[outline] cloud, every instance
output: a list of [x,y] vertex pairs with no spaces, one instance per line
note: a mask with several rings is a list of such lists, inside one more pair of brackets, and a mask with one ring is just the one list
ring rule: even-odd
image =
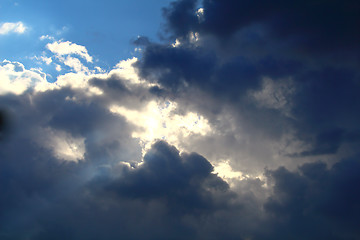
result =
[[110,111],[115,114],[118,114],[125,117],[128,121],[137,126],[139,129],[133,132],[132,136],[139,139],[144,146],[144,150],[147,150],[154,141],[158,139],[162,139],[179,147],[179,139],[186,138],[192,135],[206,135],[211,132],[211,128],[204,117],[192,112],[188,112],[186,115],[176,114],[176,103],[157,101],[150,101],[147,106],[140,110],[141,111],[128,109],[120,106],[114,105],[110,107]]
[[[75,90],[64,89],[36,94],[32,104],[19,98],[1,96],[2,103],[15,114],[15,130],[10,140],[3,142],[1,167],[2,191],[7,193],[0,196],[1,221],[0,233],[8,238],[45,239],[51,237],[86,238],[97,235],[109,238],[131,238],[164,239],[171,235],[176,239],[235,239],[266,239],[289,238],[295,234],[300,238],[315,239],[326,236],[330,239],[356,239],[360,234],[353,222],[358,222],[359,192],[353,183],[358,181],[359,159],[347,159],[327,169],[326,164],[320,162],[302,165],[298,170],[292,171],[282,168],[266,171],[266,177],[270,189],[264,188],[264,183],[257,179],[243,178],[234,190],[213,172],[213,167],[209,161],[199,154],[182,152],[163,141],[156,142],[146,153],[141,164],[129,161],[135,156],[129,153],[138,144],[129,142],[131,129],[124,120],[111,114],[97,101],[87,106],[84,102],[60,101],[66,96],[73,94]],[[68,138],[80,139],[80,135],[85,148],[84,160],[77,163],[70,161],[64,163],[62,143],[73,144]],[[33,126],[49,126],[40,133]],[[50,140],[33,144],[33,139]],[[51,143],[58,140],[57,146]],[[330,224],[332,231],[327,231]]]
[[37,83],[41,83],[46,82],[46,74],[38,70],[34,69],[26,70],[23,64],[16,62],[12,62],[5,59],[0,65],[0,82],[1,84],[0,95],[2,95],[10,93],[19,95],[23,93]]
[[[112,114],[106,108],[106,102],[91,95],[73,102],[72,97],[83,90],[64,87],[60,89],[53,89],[16,96],[12,95],[2,95],[0,109],[6,109],[12,115],[14,130],[6,141],[2,142],[0,153],[2,160],[0,164],[2,184],[1,191],[8,193],[0,196],[1,222],[0,233],[7,238],[21,238],[25,236],[31,239],[39,239],[51,236],[68,237],[87,236],[87,225],[105,223],[104,228],[93,228],[89,234],[99,234],[108,238],[131,237],[135,238],[149,236],[153,238],[164,237],[163,230],[168,228],[167,233],[178,233],[182,236],[194,236],[194,226],[188,224],[186,218],[197,219],[199,213],[205,217],[217,208],[223,209],[228,200],[235,195],[228,190],[227,184],[211,172],[213,167],[207,160],[197,154],[179,154],[178,150],[164,142],[158,142],[146,153],[143,164],[138,164],[141,160],[141,149],[136,139],[131,138],[132,127],[122,118]],[[114,223],[119,221],[123,223],[121,229]],[[139,224],[140,215],[145,222]],[[168,185],[160,185],[165,181]],[[148,189],[147,193],[140,189]],[[131,221],[128,216],[135,217]],[[80,225],[74,223],[80,220]],[[69,229],[64,233],[63,228]]]
[[[359,18],[357,11],[359,9],[356,1],[346,1],[348,2],[336,1],[329,2],[321,1],[314,3],[311,1],[303,1],[300,3],[291,3],[284,1],[278,1],[271,3],[262,0],[252,1],[238,1],[234,0],[224,1],[214,1],[206,0],[202,2],[202,22],[197,17],[197,7],[198,5],[196,0],[185,0],[181,1],[176,1],[169,7],[165,9],[164,14],[167,19],[168,31],[179,37],[183,37],[187,35],[191,32],[198,32],[201,34],[209,34],[221,38],[230,38],[248,27],[257,26],[262,28],[265,33],[270,37],[292,42],[301,45],[310,51],[327,51],[333,48],[347,50],[355,48],[359,50],[356,43],[360,36],[356,29]],[[307,12],[307,17],[301,14],[295,14],[299,12]]]
[[[356,110],[359,106],[358,66],[356,67],[358,47],[355,43],[359,36],[355,24],[359,20],[353,8],[356,4],[352,2],[313,3],[308,0],[300,4],[287,3],[280,1],[271,4],[263,1],[202,1],[200,22],[197,1],[175,1],[163,10],[166,20],[165,31],[170,41],[161,44],[151,43],[145,46],[142,57],[135,65],[141,77],[159,86],[153,88],[154,93],[167,97],[178,103],[179,110],[200,112],[214,127],[215,134],[206,140],[197,139],[195,144],[209,159],[231,159],[232,167],[240,171],[258,168],[259,172],[265,166],[275,167],[285,165],[293,169],[302,161],[314,161],[316,157],[326,161],[333,162],[356,153],[356,143],[346,140],[342,136],[358,131],[356,124],[360,117]],[[221,145],[216,152],[206,149],[213,141]],[[350,155],[345,148],[352,148]],[[343,132],[340,134],[327,134],[327,133]],[[305,14],[294,14],[301,11]],[[195,34],[197,41],[192,40]],[[336,58],[343,59],[340,63]],[[310,18],[304,19],[309,14]]]
[[184,153],[180,155],[178,150],[174,147],[169,145],[166,142],[160,141],[154,144],[144,157],[144,162],[139,168],[132,170],[128,170],[126,174],[116,181],[105,187],[106,190],[117,193],[118,195],[136,199],[160,199],[166,203],[175,214],[186,214],[186,210],[194,214],[198,211],[202,211],[214,204],[212,194],[219,191],[219,194],[226,193],[228,188],[227,184],[215,175],[211,173],[213,169],[210,163],[203,157],[195,153],[189,154]]
[[6,135],[8,131],[9,125],[9,120],[6,112],[2,109],[0,111],[0,141],[4,140]]
[[55,41],[55,38],[53,36],[47,35],[42,35],[42,37],[41,35],[39,39],[43,41],[44,40],[50,40]]
[[274,195],[270,197],[264,206],[270,214],[274,214],[273,233],[275,238],[286,238],[296,235],[298,239],[304,238],[311,239],[325,238],[330,239],[356,239],[360,233],[354,225],[358,220],[358,201],[360,197],[360,192],[353,187],[353,183],[357,182],[359,177],[356,173],[359,169],[359,163],[358,158],[354,159],[348,159],[334,165],[331,169],[327,170],[325,164],[320,162],[310,164],[306,164],[300,167],[299,172],[290,172],[283,168],[271,171],[267,174],[275,181],[274,191]]
[[70,67],[70,68],[74,69],[75,72],[88,72],[89,70],[88,68],[83,65],[79,59],[72,57],[68,56],[65,58],[59,58],[59,60],[65,64],[65,65]]
[[[15,95],[7,94],[0,96],[0,109],[5,109],[11,120],[12,130],[1,144],[0,153],[2,160],[0,164],[2,185],[0,190],[7,193],[0,195],[0,233],[7,238],[45,239],[50,238],[89,238],[93,236],[101,236],[106,238],[165,239],[171,234],[177,239],[265,239],[288,238],[295,233],[302,238],[315,239],[320,237],[356,239],[360,233],[351,224],[358,221],[351,213],[358,210],[357,188],[346,187],[357,181],[358,158],[345,159],[331,167],[319,162],[305,164],[292,171],[283,167],[273,170],[266,170],[264,176],[260,179],[234,169],[234,159],[230,158],[216,169],[208,159],[195,152],[182,151],[164,141],[157,141],[147,149],[142,158],[142,146],[132,134],[140,129],[134,121],[127,122],[126,117],[110,112],[113,104],[132,110],[140,116],[147,111],[143,104],[163,99],[150,93],[151,85],[133,80],[131,74],[124,78],[126,72],[132,73],[130,65],[122,62],[123,69],[118,68],[107,74],[95,74],[78,87],[58,83],[57,87]],[[175,112],[162,120],[174,121],[174,129],[188,115],[170,109]],[[184,142],[197,143],[190,135],[176,143],[185,149],[191,149]],[[104,94],[85,94],[90,86],[99,88]],[[331,132],[318,138],[319,144],[335,134]],[[76,77],[74,73],[62,77],[70,79]],[[214,151],[225,150],[221,148],[206,147]],[[224,176],[231,184],[224,181],[218,175]],[[271,84],[265,81],[265,90]],[[339,219],[343,219],[348,225],[342,224]],[[328,225],[334,230],[329,233]],[[344,133],[343,138],[351,138]],[[267,104],[259,109],[268,108]],[[344,207],[335,208],[339,204]],[[206,139],[207,135],[199,137]]]
[[47,149],[51,150],[56,158],[67,161],[78,161],[84,159],[85,149],[84,138],[75,138],[69,133],[57,130],[54,130],[50,128],[46,128],[44,129],[39,129],[38,132],[39,136],[41,136],[39,140],[39,144],[43,145]]
[[14,22],[9,22],[1,23],[0,26],[0,35],[4,35],[12,33],[23,34],[27,29],[27,28],[20,20],[19,22],[13,23]]
[[72,54],[80,56],[88,62],[92,62],[93,60],[92,56],[89,55],[87,49],[83,46],[67,41],[63,42],[64,41],[56,41],[52,43],[48,43],[46,46],[49,50],[59,56],[70,55]]

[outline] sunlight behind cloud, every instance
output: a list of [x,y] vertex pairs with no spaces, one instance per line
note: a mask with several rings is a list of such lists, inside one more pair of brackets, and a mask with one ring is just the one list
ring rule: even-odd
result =
[[133,110],[120,106],[111,106],[109,110],[113,113],[118,114],[126,118],[131,123],[138,127],[138,130],[133,132],[132,136],[139,139],[145,153],[150,147],[153,142],[160,139],[165,140],[171,144],[178,145],[181,138],[187,137],[193,134],[206,135],[212,131],[207,119],[200,115],[189,111],[186,115],[181,115],[176,113],[177,104],[169,101],[163,102],[158,102],[152,101],[141,111]]
[[214,172],[218,174],[220,177],[225,179],[226,180],[231,179],[235,179],[242,180],[250,176],[246,175],[245,176],[242,172],[233,170],[231,166],[230,165],[230,160],[225,160],[218,163],[214,166]]
[[52,151],[53,155],[57,158],[61,160],[68,161],[74,161],[76,162],[84,159],[85,149],[85,142],[84,144],[85,139],[79,137],[75,138],[69,133],[49,128],[41,129],[39,131],[40,140],[39,138],[38,142],[39,144]]

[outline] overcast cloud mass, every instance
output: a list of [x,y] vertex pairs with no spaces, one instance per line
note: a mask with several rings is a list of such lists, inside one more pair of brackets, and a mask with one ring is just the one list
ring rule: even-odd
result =
[[[17,19],[0,19],[0,42],[10,49],[34,40],[41,50],[32,50],[17,59],[0,59],[0,240],[106,239],[235,239],[252,240],[307,239],[360,240],[360,115],[360,3],[355,0],[284,1],[248,0],[177,0],[164,5],[161,11],[163,20],[152,36],[138,35],[130,39],[133,50],[128,58],[119,57],[115,66],[107,67],[94,44],[90,48],[66,31],[77,31],[65,26],[51,31],[19,15]],[[98,46],[102,39],[119,33],[116,26],[127,23],[101,19],[109,16],[99,8],[99,19],[111,32],[97,32]],[[105,52],[115,58],[122,46],[109,45]],[[11,6],[20,8],[23,3],[7,1],[0,6],[0,12]],[[89,14],[96,1],[89,1],[83,6],[84,14]],[[106,9],[114,3],[106,1]]]

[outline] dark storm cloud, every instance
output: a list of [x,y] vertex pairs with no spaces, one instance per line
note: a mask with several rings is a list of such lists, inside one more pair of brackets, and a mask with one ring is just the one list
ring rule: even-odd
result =
[[180,155],[178,150],[164,142],[156,142],[151,149],[144,157],[144,163],[138,170],[130,171],[115,182],[106,187],[108,191],[117,193],[118,195],[136,199],[148,200],[153,199],[159,199],[167,203],[170,211],[179,214],[195,214],[210,211],[212,211],[216,204],[220,205],[234,197],[229,194],[223,199],[214,199],[213,193],[226,193],[228,190],[228,186],[225,182],[215,175],[211,173],[213,169],[212,165],[204,158],[196,153]]
[[[265,194],[260,180],[242,180],[239,195],[231,191],[227,183],[212,173],[213,167],[205,158],[195,153],[180,153],[176,148],[162,141],[155,143],[145,156],[143,164],[133,169],[126,165],[115,165],[111,168],[98,166],[94,161],[64,164],[54,159],[52,155],[24,139],[23,141],[7,142],[1,150],[1,192],[0,201],[1,211],[0,218],[1,226],[0,230],[2,239],[99,239],[116,239],[120,238],[133,239],[207,239],[277,239],[281,238],[308,239],[357,239],[360,235],[357,228],[360,194],[356,184],[360,180],[358,174],[360,167],[358,159],[349,159],[339,163],[328,170],[323,162],[302,165],[298,171],[292,172],[284,168],[267,171],[266,175],[274,185],[273,192],[264,203],[256,194]],[[19,146],[23,151],[15,151]]]
[[[277,170],[266,171],[266,176],[269,184],[273,183],[273,191],[262,206],[265,211],[256,213],[257,232],[248,231],[244,236],[256,239],[358,239],[360,234],[357,229],[359,204],[358,176],[359,168],[359,149],[360,94],[359,49],[360,35],[358,30],[360,5],[357,1],[231,1],[205,0],[201,2],[184,0],[174,2],[163,11],[166,19],[165,29],[170,41],[162,44],[151,43],[144,49],[142,58],[135,64],[143,78],[161,84],[152,91],[155,95],[168,97],[177,102],[184,111],[195,111],[205,115],[215,129],[221,133],[218,137],[193,140],[200,151],[219,158],[230,158],[230,165],[235,168],[247,170],[246,166],[256,166],[255,162],[260,162],[262,167],[276,162]],[[242,190],[253,185],[251,192],[264,194],[264,189],[258,192],[256,183],[242,181],[236,185]],[[254,147],[248,160],[240,154]],[[281,165],[293,167],[300,164],[298,170],[292,171]],[[270,159],[275,150],[279,152],[278,159]],[[321,158],[324,162],[307,163],[302,166],[302,162],[311,162]],[[209,148],[226,153],[216,155]],[[203,8],[203,12],[196,12],[199,5]],[[234,221],[238,218],[228,215]],[[261,156],[262,160],[251,156]],[[329,170],[330,163],[335,163]],[[274,150],[267,152],[268,147]]]
[[[34,93],[30,91],[22,95],[5,95],[0,97],[0,107],[10,114],[14,131],[0,144],[0,238],[5,239],[116,239],[120,238],[133,239],[168,239],[170,235],[174,239],[205,239],[218,238],[223,235],[226,227],[236,232],[236,227],[216,224],[219,220],[228,218],[226,214],[234,211],[249,214],[246,206],[241,206],[237,199],[236,194],[229,190],[229,185],[212,172],[214,168],[205,158],[195,153],[180,153],[176,148],[164,142],[157,142],[145,155],[143,164],[133,169],[127,163],[133,166],[141,159],[141,149],[137,140],[130,136],[134,127],[125,122],[124,118],[110,113],[107,107],[112,102],[125,104],[130,102],[130,109],[140,105],[132,101],[137,89],[133,92],[123,84],[123,80],[110,77],[102,80],[96,79],[91,80],[91,84],[100,88],[107,94],[100,96],[84,95],[81,89],[65,88]],[[54,153],[41,138],[50,141],[62,132],[66,132],[71,136],[84,138],[85,150],[84,159],[77,162],[66,161]],[[62,141],[52,147],[61,148]],[[40,135],[50,133],[55,133],[49,137]],[[68,144],[72,140],[64,139]],[[116,97],[115,91],[121,96]]]
[[[315,70],[308,70],[314,68],[307,63],[296,60],[284,60],[280,57],[266,56],[257,61],[240,56],[234,57],[229,60],[223,60],[216,55],[213,50],[199,47],[184,46],[176,47],[153,44],[147,47],[141,60],[137,63],[141,76],[150,81],[160,83],[162,88],[152,89],[155,94],[166,95],[166,89],[170,91],[169,95],[181,102],[184,95],[186,99],[193,99],[197,97],[189,94],[195,88],[207,94],[215,100],[214,110],[223,104],[229,104],[238,110],[234,112],[248,112],[242,116],[250,124],[259,123],[255,118],[260,115],[267,115],[264,119],[268,118],[278,122],[284,122],[296,129],[298,138],[305,141],[310,138],[319,139],[313,141],[314,145],[312,150],[307,150],[306,156],[322,154],[336,153],[342,142],[342,137],[336,137],[337,144],[332,140],[321,139],[325,132],[332,131],[332,129],[340,129],[347,132],[358,131],[357,123],[360,119],[357,109],[360,108],[359,86],[357,82],[359,77],[357,70],[352,68],[344,69],[336,67],[320,67]],[[291,118],[284,116],[278,111],[267,112],[263,109],[259,109],[247,100],[248,91],[260,91],[263,78],[268,77],[276,81],[288,78],[292,80],[295,90],[293,95],[283,101],[292,104],[290,112]],[[320,146],[319,141],[333,141],[333,147],[325,147],[326,143]],[[264,126],[264,132],[273,130],[273,127]],[[203,111],[201,106],[195,107],[199,112]],[[273,94],[275,100],[280,101]]]
[[262,77],[267,76],[277,78],[285,77],[294,72],[298,71],[300,67],[300,63],[293,61],[285,61],[281,59],[275,59],[269,56],[257,61],[240,56],[236,56],[228,61],[224,61],[218,57],[213,50],[189,45],[177,47],[153,44],[147,47],[142,58],[136,65],[139,68],[141,76],[148,80],[157,81],[164,87],[176,92],[183,89],[186,86],[197,87],[209,92],[217,97],[226,100],[237,100],[242,97],[246,90],[258,88],[261,81]]
[[[1,108],[12,114],[14,130],[0,146],[0,233],[1,239],[116,239],[120,238],[133,239],[223,239],[262,239],[297,238],[316,239],[320,237],[331,239],[357,239],[360,234],[355,225],[359,220],[359,192],[357,186],[360,165],[357,158],[345,160],[336,164],[328,170],[324,163],[305,164],[296,171],[290,171],[283,167],[276,170],[267,170],[266,175],[269,184],[274,186],[273,193],[263,187],[264,182],[257,179],[243,179],[234,190],[213,172],[213,166],[202,156],[196,153],[181,153],[174,147],[163,141],[155,143],[145,156],[143,164],[138,166],[130,161],[137,155],[130,152],[138,145],[129,140],[131,127],[123,120],[108,113],[101,104],[105,102],[93,96],[84,101],[70,101],[64,99],[80,93],[66,88],[34,94],[30,103],[28,95],[17,96],[9,95],[1,97]],[[86,159],[77,163],[60,161],[51,151],[36,143],[37,127],[48,127],[86,137]],[[341,137],[352,140],[359,138],[357,134],[349,135],[339,130],[327,133],[318,140]],[[130,162],[136,168],[118,162]]]
[[203,81],[203,79],[209,79],[215,67],[216,59],[214,55],[210,53],[202,51],[201,49],[187,48],[175,48],[171,46],[165,46],[153,44],[146,48],[146,51],[139,65],[141,68],[141,76],[145,78],[145,79],[157,81],[165,87],[170,89],[175,92],[179,89],[183,88],[187,82],[195,83]]
[[200,22],[195,13],[198,1],[185,0],[175,2],[168,8],[164,9],[164,14],[167,19],[168,26],[168,30],[173,32],[177,37],[184,37],[191,31],[214,35],[220,38],[229,38],[238,31],[254,24],[262,25],[269,32],[271,36],[278,38],[288,38],[296,44],[300,43],[309,50],[314,51],[326,51],[335,48],[353,50],[354,46],[358,51],[358,43],[360,40],[360,34],[357,30],[360,20],[358,12],[360,11],[359,3],[355,0],[345,1],[334,0],[330,1],[302,1],[292,2],[281,0],[273,1],[259,0],[255,1],[245,0],[241,1],[231,0],[219,1],[221,0],[205,0],[201,2],[205,14]]
[[[204,13],[196,13],[198,5],[196,1],[174,1],[169,7],[164,9],[164,15],[166,19],[166,30],[172,36],[171,40],[178,38],[181,44],[174,48],[170,43],[160,44],[152,43],[145,48],[143,56],[136,65],[141,76],[147,80],[160,83],[163,89],[159,88],[153,93],[165,95],[166,88],[171,92],[167,94],[188,108],[192,107],[206,115],[210,120],[226,105],[232,106],[235,118],[240,113],[239,121],[249,128],[261,128],[264,133],[269,132],[273,136],[282,136],[273,132],[274,128],[257,120],[261,115],[261,119],[271,119],[272,123],[280,122],[286,132],[289,126],[295,133],[296,138],[308,144],[308,149],[298,152],[289,152],[287,156],[310,156],[337,153],[344,141],[340,134],[327,137],[327,132],[333,132],[339,129],[349,134],[354,131],[358,131],[360,100],[358,44],[360,37],[358,27],[360,19],[358,14],[360,6],[356,1],[303,1],[299,2],[277,1],[204,1],[200,4],[204,8]],[[276,82],[284,81],[293,86],[293,93],[282,100],[282,107],[274,107],[270,106],[271,110],[261,109],[247,98],[248,91],[261,91],[263,78],[269,78]],[[206,102],[212,101],[213,105],[208,113],[204,112]],[[208,96],[202,100],[197,99],[199,91]],[[268,93],[276,102],[280,101],[276,93]],[[199,34],[197,40],[191,39],[195,31]],[[283,107],[288,107],[284,116]]]
[[8,120],[9,122],[8,117],[6,113],[3,109],[0,109],[0,142],[4,138],[7,131],[8,131],[9,125]]
[[313,145],[313,149],[306,151],[304,151],[300,153],[290,154],[290,156],[297,157],[303,157],[315,155],[328,154],[333,154],[337,152],[339,148],[342,141],[343,141],[344,131],[340,129],[334,129],[329,131],[318,134],[315,139]]
[[[51,152],[34,143],[34,137],[28,127],[35,127],[36,123],[17,125],[21,119],[14,126],[20,131],[13,134],[10,139],[2,144],[0,150],[0,178],[1,182],[0,191],[0,233],[1,239],[99,239],[116,239],[120,238],[133,239],[168,239],[170,235],[172,239],[211,239],[215,233],[217,239],[224,231],[223,226],[212,230],[211,228],[218,219],[213,214],[243,209],[239,205],[231,202],[236,201],[236,195],[230,191],[227,183],[212,173],[213,167],[206,159],[195,153],[180,155],[178,150],[164,142],[157,142],[144,157],[144,164],[134,169],[126,165],[115,163],[105,154],[114,154],[119,147],[94,154],[91,148],[104,147],[90,142],[95,140],[88,136],[86,160],[75,163],[65,163],[55,158]],[[89,121],[97,122],[97,130],[92,129],[92,125],[87,124],[78,130],[69,121],[61,121],[61,126],[54,124],[60,120],[53,120],[52,127],[71,130],[76,133],[89,136],[93,131],[98,131],[106,117],[109,122],[109,118],[105,113],[98,112],[93,105],[91,112],[96,114]],[[60,108],[46,111],[47,117],[52,113],[65,118],[72,114],[74,123],[85,119],[73,114],[81,108],[71,112],[71,107],[62,105],[64,109],[59,113]],[[40,105],[40,99],[47,102],[51,100],[45,96],[37,96],[37,112],[45,107]],[[24,110],[30,106],[24,106],[21,115],[31,114],[36,109]],[[117,158],[124,159],[127,149],[123,149]],[[123,145],[130,136],[124,136],[119,142]],[[43,115],[35,118],[44,124]],[[20,110],[21,101],[17,101],[17,111]],[[85,107],[78,114],[91,110]],[[59,100],[54,91],[52,97]],[[134,148],[128,142],[125,147]],[[33,121],[28,115],[27,121]],[[219,218],[227,219],[226,215]],[[12,109],[16,106],[13,101]],[[122,123],[124,129],[126,124]],[[112,123],[112,127],[117,127]]]
[[359,220],[359,209],[360,191],[356,186],[359,182],[360,163],[358,158],[344,160],[334,165],[331,169],[327,170],[325,163],[319,163],[306,164],[300,167],[299,172],[290,172],[283,167],[267,173],[275,182],[274,193],[264,205],[267,212],[273,216],[273,225],[271,237],[264,239],[285,239],[289,238],[298,239],[356,239],[360,236],[360,232],[357,226]]
[[169,32],[174,33],[176,37],[183,37],[188,35],[190,31],[195,29],[198,24],[198,19],[195,13],[196,9],[197,1],[191,0],[185,0],[181,1],[175,1],[170,4],[170,7],[163,9],[163,13],[167,21],[167,26],[166,30]]

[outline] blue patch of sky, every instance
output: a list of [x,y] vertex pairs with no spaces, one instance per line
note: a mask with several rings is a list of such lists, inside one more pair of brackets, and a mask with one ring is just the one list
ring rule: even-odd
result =
[[0,35],[0,54],[1,60],[7,59],[13,61],[18,61],[24,63],[26,67],[36,67],[36,61],[30,57],[37,56],[41,56],[43,51],[46,51],[45,45],[49,41],[42,41],[38,38],[43,35],[49,35],[55,37],[56,40],[63,39],[86,47],[90,55],[94,56],[96,62],[94,64],[105,69],[110,69],[119,61],[125,59],[130,58],[135,54],[134,47],[130,42],[138,36],[146,36],[155,41],[159,41],[158,33],[163,20],[161,9],[169,4],[172,0],[158,0],[154,1],[144,0],[124,0],[120,1],[108,0],[97,1],[79,0],[47,1],[48,0],[3,0],[0,4],[0,23],[22,21],[29,29],[23,34],[14,34]]

